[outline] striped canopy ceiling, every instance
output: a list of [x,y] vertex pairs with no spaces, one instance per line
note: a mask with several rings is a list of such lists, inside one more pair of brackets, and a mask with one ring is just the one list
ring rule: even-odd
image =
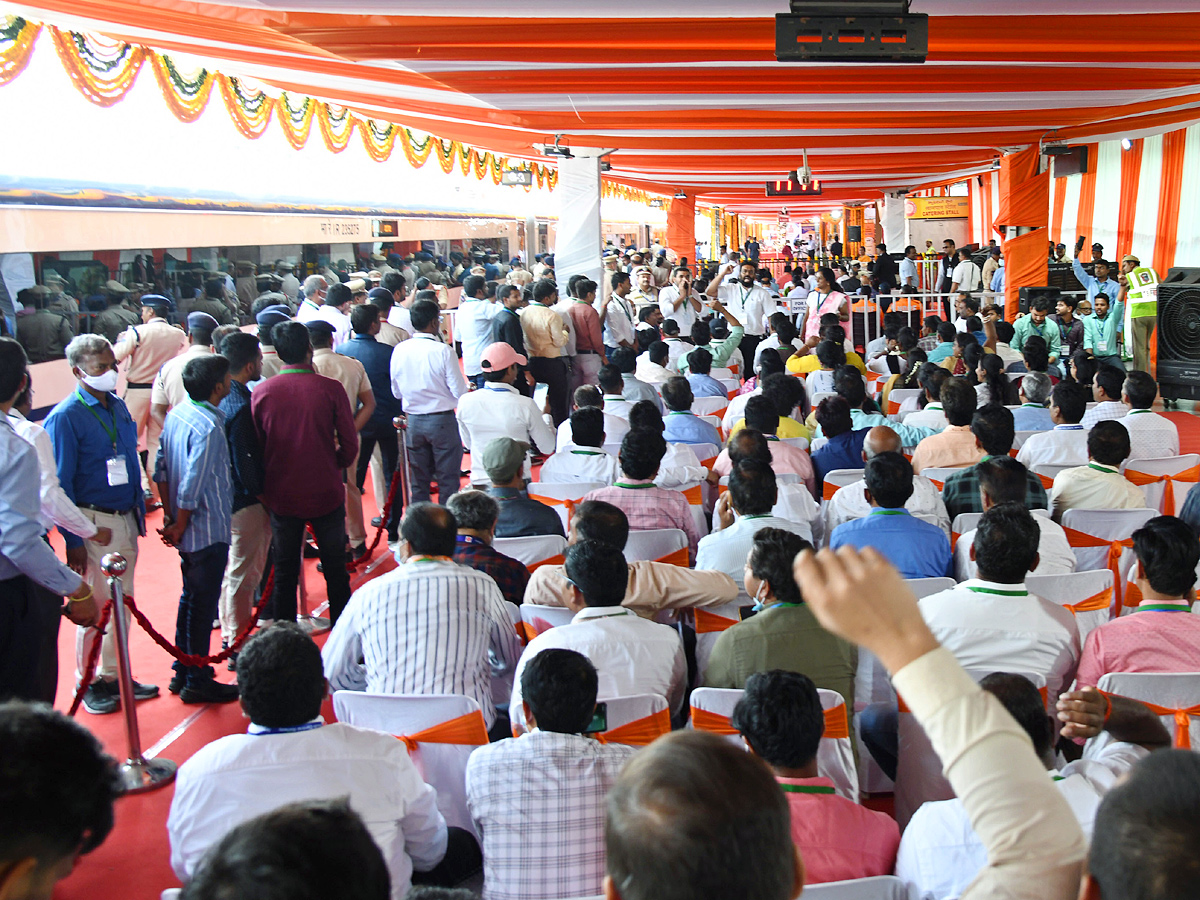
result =
[[[914,0],[913,10],[931,15],[928,61],[921,65],[787,64],[774,61],[774,13],[787,11],[787,0],[660,0],[654,3],[529,0],[430,3],[426,0],[276,0],[200,3],[171,0],[44,0],[16,5],[33,17],[215,62],[221,70],[352,107],[365,114],[512,155],[536,156],[558,133],[569,147],[611,149],[612,178],[636,186],[695,194],[700,201],[744,213],[829,208],[840,203],[878,198],[885,191],[956,180],[991,168],[996,155],[1036,142],[1050,131],[1071,142],[1146,135],[1200,121],[1200,11],[1183,0]],[[763,184],[797,168],[804,148],[825,194],[804,202],[765,200]]]

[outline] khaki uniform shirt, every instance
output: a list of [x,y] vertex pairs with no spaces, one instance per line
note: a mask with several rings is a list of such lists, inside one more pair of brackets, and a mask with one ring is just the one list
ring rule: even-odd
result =
[[284,366],[272,345],[260,344],[263,357],[262,377],[264,380],[277,374]]
[[219,325],[238,324],[238,318],[229,308],[226,304],[220,301],[205,296],[192,301],[188,312],[204,312],[213,317]]
[[111,342],[115,343],[119,336],[129,327],[140,323],[140,316],[122,305],[118,304],[109,307],[97,315],[94,321],[92,331],[97,334],[103,335]]
[[380,321],[380,330],[376,338],[380,342],[394,347],[399,343],[411,337],[409,333],[403,329],[390,323],[382,319]]
[[370,382],[363,366],[357,359],[339,354],[329,349],[322,348],[313,351],[313,368],[318,374],[337,380],[345,389],[351,410],[356,413],[360,406],[359,395],[371,390]]
[[63,313],[41,308],[32,314],[16,316],[16,336],[23,347],[30,363],[36,363],[62,358],[66,345],[75,337],[74,320]]
[[129,360],[125,373],[129,385],[140,384],[151,385],[163,365],[185,351],[188,345],[187,337],[181,329],[172,325],[165,318],[155,317],[150,322],[138,325],[122,334],[113,347],[117,361]]
[[241,308],[248,311],[258,295],[257,278],[253,276],[241,276],[236,281],[236,292],[239,304]]
[[182,378],[183,367],[191,359],[208,355],[214,352],[210,346],[192,345],[184,352],[163,364],[153,382],[151,400],[152,406],[157,405],[168,406],[168,411],[188,399]]

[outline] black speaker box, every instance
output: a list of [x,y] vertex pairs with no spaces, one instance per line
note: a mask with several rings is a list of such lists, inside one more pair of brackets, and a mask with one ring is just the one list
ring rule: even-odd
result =
[[846,239],[848,243],[860,243],[862,240],[862,227],[858,225],[848,225],[846,228]]
[[1019,288],[1019,313],[1027,314],[1033,301],[1041,297],[1047,297],[1051,302],[1052,308],[1061,295],[1061,289],[1051,286],[1028,286]]
[[1159,283],[1157,306],[1157,331],[1158,353],[1157,376],[1163,398],[1172,400],[1181,399],[1200,400],[1200,269],[1184,268],[1171,268],[1165,281]]

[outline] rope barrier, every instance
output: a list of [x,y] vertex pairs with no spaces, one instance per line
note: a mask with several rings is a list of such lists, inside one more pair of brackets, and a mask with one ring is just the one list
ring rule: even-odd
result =
[[401,467],[398,463],[393,474],[386,499],[380,517],[380,525],[366,552],[360,559],[347,561],[346,567],[348,572],[355,572],[359,566],[367,563],[379,544],[382,536],[387,527],[401,475]]
[[109,599],[106,603],[101,613],[100,619],[95,627],[99,635],[93,644],[83,669],[83,676],[67,715],[73,717],[76,713],[81,703],[85,692],[92,682],[100,652],[104,631],[112,612],[113,601]]

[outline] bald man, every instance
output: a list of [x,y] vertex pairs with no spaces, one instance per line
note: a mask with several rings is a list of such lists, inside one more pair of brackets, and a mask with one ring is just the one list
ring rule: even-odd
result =
[[[864,494],[865,478],[840,489],[826,505],[824,535],[830,535],[835,527],[848,521],[870,515],[871,507]],[[939,527],[949,535],[950,531],[950,520],[939,490],[929,479],[919,475],[914,475],[913,481],[914,491],[904,506],[911,514]],[[868,433],[864,442],[862,455],[865,462],[882,452],[902,452],[902,442],[896,431],[886,426],[874,426]]]

